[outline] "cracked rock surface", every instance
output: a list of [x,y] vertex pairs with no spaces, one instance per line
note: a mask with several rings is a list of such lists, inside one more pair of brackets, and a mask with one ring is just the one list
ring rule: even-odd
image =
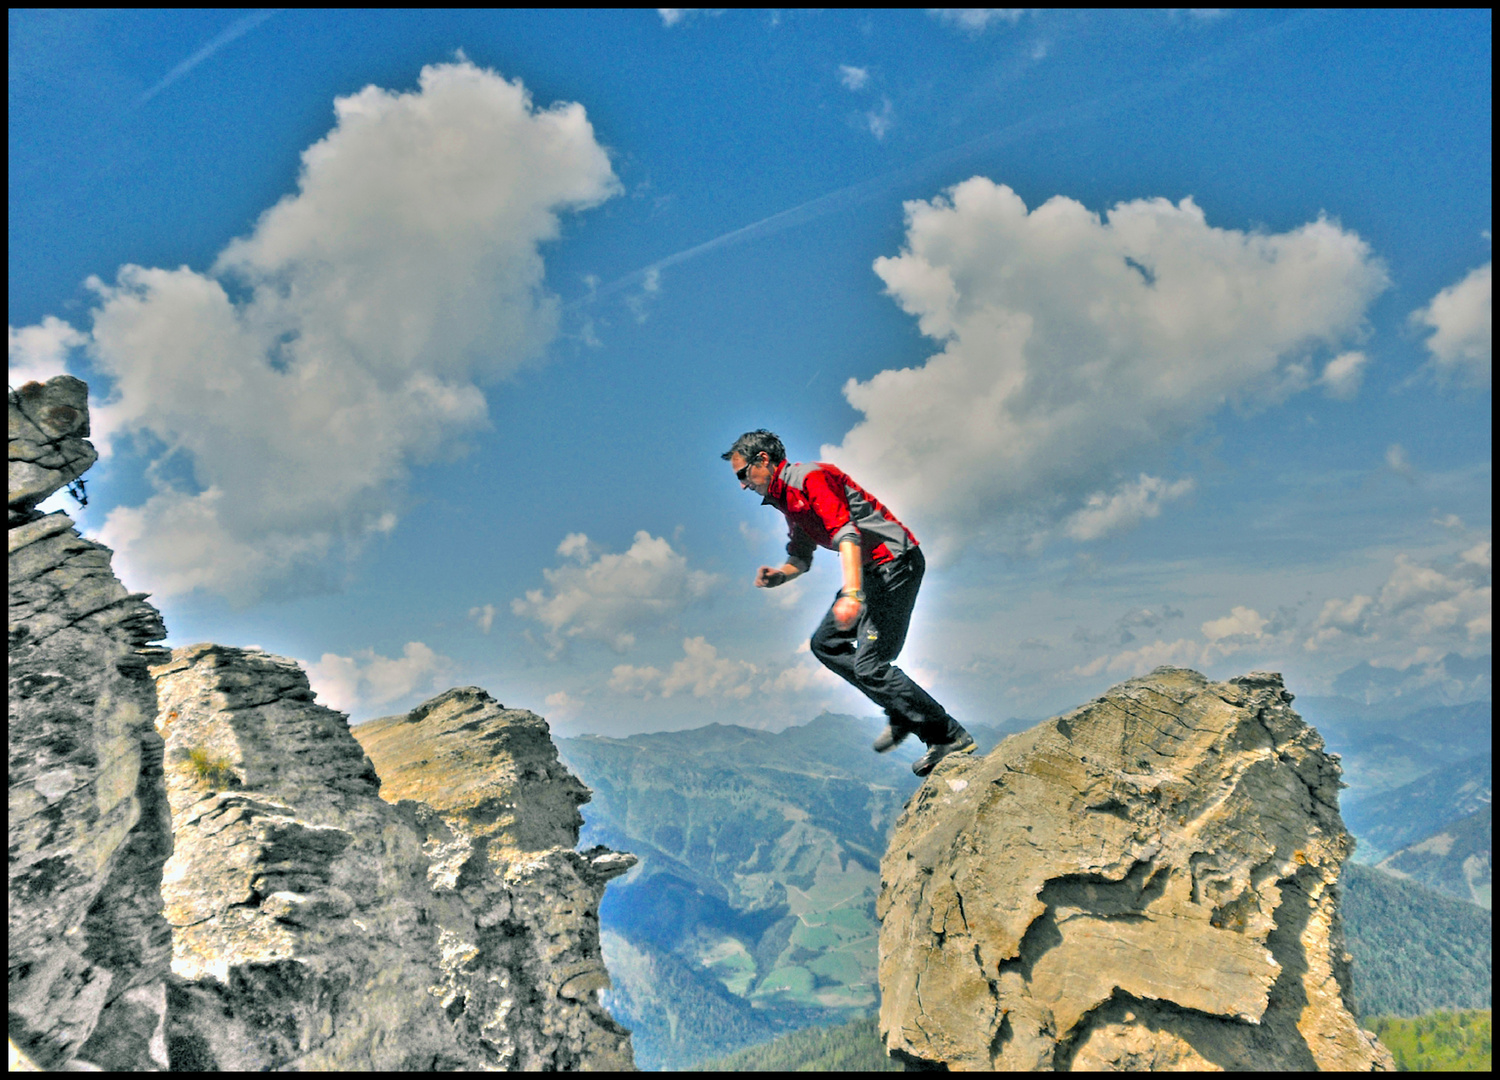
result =
[[159,891],[163,863],[172,849],[169,818],[162,778],[162,741],[154,729],[155,692],[147,666],[167,653],[151,645],[166,635],[158,612],[114,577],[110,549],[80,537],[66,513],[39,514],[34,505],[84,472],[96,459],[88,435],[87,386],[75,378],[62,376],[10,391],[8,615],[9,876],[8,881],[9,1035],[15,1060],[42,1069],[152,1070],[167,1067],[163,1034],[170,942]]
[[439,902],[441,1001],[445,1010],[475,1033],[490,1068],[527,1070],[614,1070],[635,1068],[629,1032],[610,1017],[599,1002],[599,991],[610,986],[600,944],[598,909],[608,880],[630,869],[636,858],[601,847],[575,852],[582,817],[578,810],[591,792],[561,763],[545,720],[527,711],[506,709],[479,687],[452,689],[405,714],[371,721],[352,729],[380,775],[382,797],[416,814],[431,862],[426,881]]
[[1339,764],[1293,709],[1279,674],[1255,673],[1220,684],[1185,669],[1159,668],[1073,711],[1006,740],[984,759],[954,757],[941,762],[898,819],[882,865],[879,966],[882,1034],[887,1048],[910,1065],[1009,1070],[1236,1069],[1392,1070],[1391,1054],[1355,1020],[1339,907],[1339,871],[1352,846],[1338,811]]

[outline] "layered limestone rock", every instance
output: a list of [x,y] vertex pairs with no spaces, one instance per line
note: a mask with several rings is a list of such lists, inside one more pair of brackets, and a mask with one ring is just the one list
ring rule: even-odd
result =
[[1339,872],[1352,847],[1338,811],[1339,764],[1295,711],[1278,675],[1259,673],[1217,684],[1187,669],[1159,668],[1074,711],[1008,739],[984,759],[949,758],[936,769],[898,820],[882,866],[880,957],[881,1029],[888,1049],[910,1064],[966,1069],[1360,1069],[1393,1069],[1391,1056],[1355,1019],[1339,909]]
[[66,513],[40,514],[35,505],[82,474],[97,457],[88,441],[87,386],[77,379],[62,376],[9,391],[9,564],[8,736],[9,744],[9,1030],[13,1057],[41,1068],[159,1069],[167,1065],[162,1032],[171,937],[158,892],[163,864],[171,850],[169,815],[162,782],[162,741],[154,729],[155,693],[147,666],[167,654],[149,644],[166,636],[159,613],[115,579],[109,549],[80,537]]
[[443,1012],[433,989],[439,981],[437,920],[425,881],[428,863],[413,813],[382,802],[376,773],[349,731],[345,715],[316,704],[305,674],[295,662],[259,650],[200,645],[176,650],[156,669],[159,702],[158,725],[166,739],[166,775],[175,845],[161,884],[173,935],[172,970],[182,981],[172,988],[167,1041],[172,1065],[177,1070],[437,1070],[482,1066],[462,1032]]
[[452,689],[404,715],[375,720],[352,729],[381,777],[383,798],[413,809],[424,830],[431,864],[427,877],[434,896],[444,903],[440,911],[442,1006],[477,1033],[493,1067],[529,1070],[634,1068],[629,1034],[599,1004],[599,991],[610,985],[600,946],[598,910],[606,882],[634,865],[634,857],[601,847],[575,852],[582,819],[577,808],[591,797],[588,789],[561,763],[544,719],[522,710],[507,710],[478,687]]

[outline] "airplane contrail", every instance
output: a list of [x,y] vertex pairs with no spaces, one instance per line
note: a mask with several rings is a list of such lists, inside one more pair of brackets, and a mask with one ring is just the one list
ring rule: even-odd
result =
[[1101,119],[1120,110],[1165,96],[1190,83],[1210,76],[1221,61],[1230,60],[1271,36],[1279,35],[1316,13],[1306,12],[1254,33],[1215,54],[1195,60],[1173,76],[1148,83],[1138,83],[1113,93],[1022,120],[864,181],[830,192],[670,255],[627,274],[564,305],[568,311],[641,282],[665,269],[718,249],[767,236],[804,223],[846,205],[852,205],[876,195],[901,181],[914,180],[938,167],[956,163],[977,152],[996,149],[1035,135],[1062,129],[1075,123]]
[[141,95],[137,102],[137,107],[144,104],[223,47],[258,26],[283,9],[262,9],[236,21],[174,68],[154,86]]

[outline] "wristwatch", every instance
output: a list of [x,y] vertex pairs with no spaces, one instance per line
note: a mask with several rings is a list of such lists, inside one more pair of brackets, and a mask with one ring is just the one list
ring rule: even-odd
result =
[[860,603],[865,603],[865,592],[861,589],[844,589],[840,591],[840,597],[848,597],[854,599]]

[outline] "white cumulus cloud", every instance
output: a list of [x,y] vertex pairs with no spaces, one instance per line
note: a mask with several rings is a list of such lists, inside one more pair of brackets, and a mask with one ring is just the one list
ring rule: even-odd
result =
[[882,97],[882,103],[879,109],[873,109],[863,113],[865,124],[878,141],[882,141],[894,123],[894,112],[892,104],[888,97]]
[[673,550],[669,542],[643,530],[636,533],[631,548],[619,554],[597,552],[584,533],[568,534],[557,550],[568,563],[542,571],[550,589],[528,590],[525,597],[511,601],[514,614],[542,623],[555,656],[572,637],[600,641],[621,652],[633,646],[638,631],[663,627],[690,604],[706,596],[718,580],[715,575],[689,569],[686,557]]
[[1410,480],[1416,477],[1416,469],[1410,462],[1408,453],[1402,445],[1398,443],[1388,445],[1385,457],[1386,466],[1398,475]]
[[749,662],[720,657],[715,647],[700,636],[683,640],[683,656],[666,673],[653,666],[617,665],[613,670],[608,686],[616,692],[631,695],[670,697],[679,692],[689,691],[697,698],[716,697],[743,700],[753,691],[753,680],[760,670]]
[[66,322],[53,316],[46,316],[40,324],[19,328],[8,326],[8,386],[19,387],[30,381],[45,382],[57,375],[68,374],[67,356],[70,350],[84,345],[89,338]]
[[1100,655],[1088,663],[1074,668],[1072,674],[1088,678],[1105,671],[1111,675],[1129,677],[1143,674],[1163,664],[1205,669],[1216,662],[1245,649],[1269,643],[1272,639],[1267,631],[1273,622],[1252,608],[1236,605],[1226,617],[1206,621],[1200,627],[1204,640],[1198,641],[1184,637],[1169,642],[1159,638],[1149,644],[1111,654]]
[[683,656],[664,671],[655,666],[622,664],[614,666],[607,686],[616,693],[629,696],[667,698],[687,692],[695,697],[741,702],[756,694],[758,705],[773,697],[784,710],[789,701],[793,710],[810,707],[810,703],[820,699],[826,708],[828,694],[845,688],[841,680],[806,654],[806,645],[791,662],[781,665],[761,665],[720,655],[717,648],[700,635],[682,640]]
[[1087,664],[1074,668],[1072,674],[1082,677],[1091,677],[1103,672],[1118,676],[1132,677],[1144,674],[1159,666],[1166,665],[1189,667],[1203,666],[1204,646],[1184,637],[1170,643],[1160,640],[1139,648],[1112,655],[1101,656]]
[[[537,356],[555,335],[559,304],[544,288],[540,244],[558,235],[560,211],[588,208],[615,193],[619,184],[581,106],[564,103],[538,110],[521,84],[462,61],[424,67],[416,91],[392,92],[373,86],[335,101],[336,126],[303,153],[297,189],[264,213],[250,233],[227,246],[209,272],[124,265],[111,283],[90,279],[95,298],[89,347],[95,366],[113,379],[113,398],[100,410],[111,433],[147,433],[173,469],[152,469],[156,492],[141,505],[116,508],[100,531],[126,577],[164,595],[205,588],[238,602],[337,586],[340,566],[369,537],[392,528],[403,508],[409,466],[451,455],[488,422],[482,387]],[[25,348],[73,341],[55,320],[19,332]]]
[[1253,609],[1242,606],[1235,606],[1230,615],[1220,619],[1208,621],[1202,624],[1201,631],[1210,641],[1217,642],[1227,638],[1244,636],[1252,638],[1259,637],[1269,621]]
[[[1014,190],[976,176],[930,201],[907,202],[905,248],[873,264],[887,291],[942,348],[921,365],[847,382],[843,394],[864,418],[821,456],[846,468],[909,523],[931,521],[952,540],[1024,523],[1029,536],[1039,516],[1061,521],[1084,510],[1074,526],[1085,531],[1108,524],[1109,497],[1091,507],[1087,501],[1231,402],[1254,406],[1277,401],[1306,382],[1307,358],[1361,331],[1369,303],[1389,283],[1383,266],[1359,237],[1323,217],[1285,233],[1267,234],[1212,227],[1193,200],[1145,199],[1118,204],[1102,215],[1060,195],[1029,211]],[[1169,487],[1134,493],[1142,514],[1159,504]],[[1127,492],[1116,510],[1123,517],[1133,505]]]
[[752,692],[751,678],[759,672],[756,666],[748,662],[719,657],[715,647],[700,636],[683,640],[684,658],[676,663],[660,680],[660,693],[667,698],[678,692],[689,691],[696,697],[720,696],[735,699],[743,699]]
[[1413,320],[1434,330],[1426,343],[1434,366],[1442,374],[1461,378],[1480,385],[1489,385],[1492,374],[1492,263],[1487,263],[1472,271],[1460,281],[1440,291],[1429,304],[1413,313]]
[[[722,15],[726,9],[656,9],[664,27],[671,27],[677,25],[692,16],[703,14],[714,16]],[[771,25],[775,25],[775,19]]]
[[1196,484],[1190,477],[1169,484],[1161,479],[1143,473],[1135,483],[1125,485],[1111,495],[1100,492],[1088,496],[1082,509],[1072,515],[1066,525],[1067,534],[1078,540],[1092,540],[1133,526],[1145,518],[1158,516],[1164,503],[1191,492]]
[[350,714],[358,720],[370,718],[369,712],[414,694],[434,694],[441,691],[443,682],[449,678],[454,668],[453,661],[436,653],[423,642],[408,642],[399,658],[387,658],[367,649],[348,657],[326,652],[317,662],[307,666],[310,683],[320,702],[326,706]]
[[1329,361],[1325,366],[1322,374],[1318,381],[1324,388],[1329,397],[1342,400],[1348,400],[1356,395],[1363,379],[1364,371],[1368,363],[1368,356],[1360,351],[1349,351],[1340,354]]
[[485,604],[481,606],[476,606],[469,609],[468,616],[478,627],[482,633],[489,634],[492,628],[496,609],[493,604]]
[[1372,653],[1385,661],[1413,655],[1415,650],[1437,655],[1451,650],[1467,651],[1488,645],[1492,632],[1492,590],[1491,541],[1485,540],[1444,561],[1422,562],[1403,552],[1395,556],[1393,569],[1383,586],[1373,596],[1361,594],[1326,601],[1303,647],[1311,651],[1358,651],[1362,660]]

